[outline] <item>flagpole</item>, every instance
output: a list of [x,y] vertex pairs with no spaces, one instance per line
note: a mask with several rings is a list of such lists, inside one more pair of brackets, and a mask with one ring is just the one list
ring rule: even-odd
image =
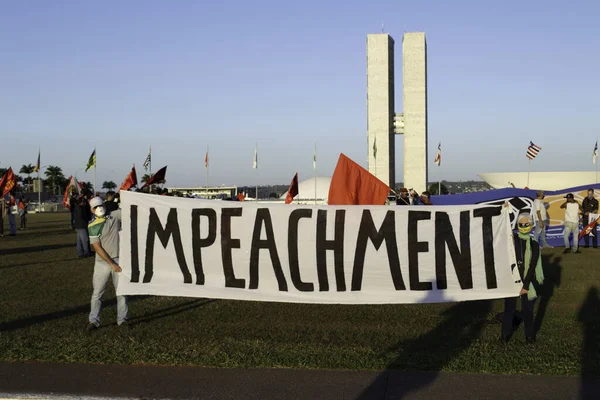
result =
[[42,186],[40,178],[41,163],[40,162],[40,147],[38,147],[38,161],[37,166],[38,180],[38,213],[41,213],[41,188]]
[[95,159],[94,166],[94,194],[95,196],[98,191],[97,192],[96,179],[97,161],[97,159],[96,146],[94,149],[94,155]]
[[374,169],[375,175],[377,178],[377,166],[376,155],[377,151],[376,142],[376,137],[374,140],[374,145],[373,149],[374,159],[375,168]]
[[[598,183],[598,158],[595,154],[596,173],[596,183]],[[598,141],[598,137],[597,136],[596,145],[597,146]]]
[[207,144],[206,161],[206,197],[208,198],[209,177],[209,167],[210,161],[208,157],[209,157],[209,147]]
[[152,160],[151,151],[151,144],[149,147],[150,160],[149,161],[149,173],[151,177],[152,175],[152,171],[151,164]]
[[258,202],[258,170],[257,153],[257,145],[256,143],[255,151],[255,155],[256,173],[256,189],[255,187],[256,193],[256,202]]
[[314,160],[313,165],[314,173],[313,171],[314,187],[314,200],[315,206],[317,203],[317,190],[316,171],[316,143],[315,141],[314,148]]
[[527,181],[527,185],[526,185],[529,190],[530,176],[530,167],[531,159],[528,159],[528,170]]

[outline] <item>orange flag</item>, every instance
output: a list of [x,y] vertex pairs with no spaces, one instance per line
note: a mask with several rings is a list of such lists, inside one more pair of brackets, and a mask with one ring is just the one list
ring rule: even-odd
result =
[[135,166],[133,166],[133,167],[129,174],[128,174],[120,187],[119,192],[122,190],[126,191],[133,186],[137,186],[137,176]]
[[331,181],[328,198],[328,205],[383,205],[387,198],[391,189],[387,185],[356,163],[341,153]]
[[580,232],[578,236],[579,241],[583,236],[588,235],[591,233],[594,227],[600,220],[600,218],[599,218],[595,220],[594,220],[583,229]]
[[289,204],[293,202],[294,197],[299,194],[298,181],[298,173],[296,173],[292,181],[287,194],[286,197],[285,204]]

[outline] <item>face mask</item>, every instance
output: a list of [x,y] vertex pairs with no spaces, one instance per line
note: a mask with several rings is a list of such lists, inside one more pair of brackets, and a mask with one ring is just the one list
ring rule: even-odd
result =
[[106,209],[102,206],[98,206],[100,207],[95,208],[94,213],[97,217],[101,217],[105,216],[106,212]]
[[588,194],[588,198],[591,199],[595,196],[592,194]]
[[529,233],[532,229],[532,228],[531,224],[527,223],[524,224],[520,223],[518,225],[518,229],[520,233],[525,234]]

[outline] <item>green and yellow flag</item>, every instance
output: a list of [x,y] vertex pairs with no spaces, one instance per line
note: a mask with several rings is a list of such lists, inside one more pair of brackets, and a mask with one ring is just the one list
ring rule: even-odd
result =
[[89,159],[86,167],[85,172],[86,172],[93,167],[97,166],[96,165],[96,151],[95,148]]

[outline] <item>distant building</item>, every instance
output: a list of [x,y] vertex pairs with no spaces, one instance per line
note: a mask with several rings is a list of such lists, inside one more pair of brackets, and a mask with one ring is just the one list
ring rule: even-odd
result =
[[394,55],[394,40],[389,34],[367,34],[367,138],[368,168],[369,172],[388,185],[395,183],[395,147],[394,118],[395,114]]
[[394,50],[394,39],[386,33],[367,35],[367,131],[368,171],[385,183],[391,186],[395,183],[395,134],[403,134],[404,154],[403,161],[405,186],[413,188],[419,192],[425,191],[428,178],[427,157],[427,46],[424,32],[408,32],[403,35],[402,48],[402,74],[403,112],[395,113]]
[[220,199],[230,197],[234,197],[238,195],[238,190],[237,186],[214,186],[212,187],[203,187],[181,188],[168,188],[168,193],[174,193],[179,192],[185,195],[195,195],[203,198],[210,199]]
[[515,187],[516,188],[527,188],[537,190],[558,190],[566,188],[589,185],[598,183],[596,171],[582,171],[580,172],[530,172],[528,178],[528,172],[483,173],[477,174],[495,189]]
[[[322,205],[327,203],[331,179],[330,177],[317,177],[315,178],[310,178],[303,181],[299,182],[298,186],[299,190],[298,194],[294,199],[293,204],[313,204]],[[278,201],[272,201],[275,202],[281,202],[286,200],[287,192],[282,195]]]

